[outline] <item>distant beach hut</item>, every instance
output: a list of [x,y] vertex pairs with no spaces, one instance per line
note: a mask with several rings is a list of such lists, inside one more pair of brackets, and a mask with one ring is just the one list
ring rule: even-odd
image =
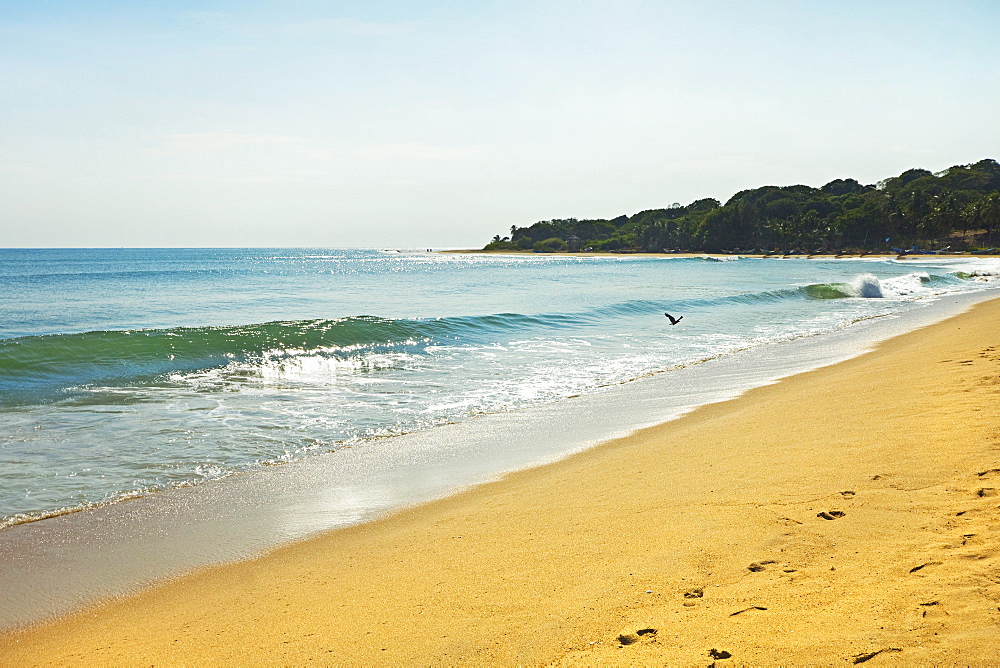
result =
[[582,239],[575,235],[571,235],[566,241],[568,246],[568,251],[579,251],[582,245]]

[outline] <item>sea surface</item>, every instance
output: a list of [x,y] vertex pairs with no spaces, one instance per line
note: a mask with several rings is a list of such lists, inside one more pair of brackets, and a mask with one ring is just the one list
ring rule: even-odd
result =
[[[667,374],[742,351],[765,350],[797,338],[819,340],[878,318],[904,318],[945,297],[1000,289],[1000,260],[933,256],[910,259],[797,259],[513,256],[346,249],[0,249],[0,528],[112,503],[166,489],[193,486],[239,473],[363,446],[371,455],[389,454],[413,441],[393,437],[463,423],[480,416],[551,405],[655,374]],[[672,327],[663,313],[684,318]]]

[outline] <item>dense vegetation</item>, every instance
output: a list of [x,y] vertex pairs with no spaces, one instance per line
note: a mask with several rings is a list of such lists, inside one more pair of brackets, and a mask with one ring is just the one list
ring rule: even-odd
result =
[[611,219],[560,219],[541,221],[527,227],[512,226],[508,238],[497,235],[485,250],[538,250],[650,251],[763,252],[790,253],[888,251],[892,249],[920,249],[985,250],[1000,242],[1000,166],[995,159],[985,159],[973,164],[955,166],[937,173],[915,168],[873,185],[863,185],[853,179],[837,179],[817,189],[806,185],[766,186],[737,193],[724,204],[714,199],[700,199],[686,206],[678,204]]

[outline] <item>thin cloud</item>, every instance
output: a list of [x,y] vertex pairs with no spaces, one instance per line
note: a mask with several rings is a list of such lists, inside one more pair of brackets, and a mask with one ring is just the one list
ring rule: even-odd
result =
[[275,36],[282,37],[308,37],[341,36],[374,37],[399,36],[413,31],[413,24],[406,22],[386,22],[368,21],[347,17],[315,19],[301,21],[279,22],[270,23],[238,20],[234,15],[221,12],[185,12],[183,16],[194,22],[228,32],[257,37]]
[[272,134],[234,133],[188,133],[170,135],[162,142],[165,148],[188,153],[221,153],[254,149],[281,150],[314,158],[327,159],[335,155],[332,150],[319,146],[300,136]]
[[404,143],[384,144],[359,150],[360,157],[371,160],[400,159],[398,158],[433,160],[457,160],[469,158],[480,152],[480,146],[460,146],[454,147],[429,145],[417,142]]
[[480,152],[481,147],[477,145],[456,146],[434,145],[418,142],[389,143],[333,150],[321,142],[294,135],[215,132],[202,133],[169,134],[160,145],[171,152],[187,154],[212,155],[240,152],[276,152],[306,156],[316,159],[349,158],[374,161],[402,159],[444,161],[470,158]]
[[335,19],[321,19],[275,25],[271,27],[274,32],[291,36],[315,36],[332,35],[367,36],[399,36],[412,31],[412,24],[363,21],[350,18],[339,18]]
[[145,182],[164,183],[203,184],[251,185],[269,186],[293,183],[293,184],[314,182],[319,179],[325,180],[332,176],[329,172],[313,171],[307,171],[272,173],[261,175],[239,175],[231,176],[215,174],[202,174],[186,173],[140,174],[115,178],[138,183]]

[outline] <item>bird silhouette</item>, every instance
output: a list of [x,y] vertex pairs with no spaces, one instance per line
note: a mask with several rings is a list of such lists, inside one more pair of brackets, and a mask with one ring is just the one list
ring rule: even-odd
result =
[[682,318],[683,320],[683,315],[676,318],[671,315],[668,313],[664,313],[664,314],[669,320],[671,325],[676,325]]

